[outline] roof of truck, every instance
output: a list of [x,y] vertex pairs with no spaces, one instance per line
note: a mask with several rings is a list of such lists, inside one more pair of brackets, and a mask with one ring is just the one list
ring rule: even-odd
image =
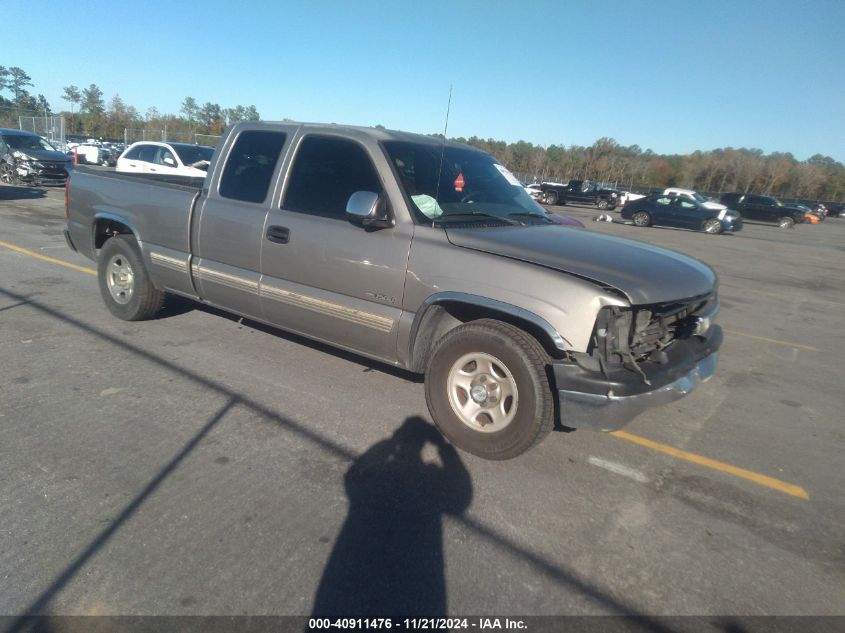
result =
[[[288,127],[303,128],[309,131],[341,131],[371,138],[378,141],[402,141],[429,144],[433,146],[442,146],[443,142],[442,137],[387,129],[383,128],[326,123],[283,121],[263,121],[262,123],[272,126],[278,125]],[[446,140],[446,146],[468,149],[483,152],[477,148],[451,140]],[[259,122],[242,122],[255,124]]]

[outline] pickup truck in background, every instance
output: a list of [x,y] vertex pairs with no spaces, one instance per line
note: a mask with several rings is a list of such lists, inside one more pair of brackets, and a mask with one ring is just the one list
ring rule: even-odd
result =
[[[510,459],[535,445],[555,426],[557,406],[563,426],[616,430],[648,407],[679,399],[715,372],[722,333],[712,321],[718,309],[716,274],[703,263],[672,251],[553,223],[506,168],[476,148],[419,135],[377,129],[315,124],[241,122],[230,129],[216,149],[205,179],[74,169],[67,190],[67,242],[71,248],[96,261],[101,295],[108,309],[120,319],[137,320],[155,317],[170,292],[424,375],[426,399],[434,422],[456,446],[487,459]],[[390,398],[388,391],[370,397]]]
[[587,180],[571,180],[565,185],[557,183],[541,183],[544,203],[551,206],[558,204],[564,205],[570,202],[575,203],[595,205],[599,209],[604,210],[613,209],[618,205],[619,195],[618,190],[606,188],[597,183]]
[[805,221],[805,212],[799,208],[783,204],[774,197],[739,193],[725,193],[720,196],[720,202],[741,215],[743,219],[764,222],[775,223],[782,228],[791,228],[795,225]]

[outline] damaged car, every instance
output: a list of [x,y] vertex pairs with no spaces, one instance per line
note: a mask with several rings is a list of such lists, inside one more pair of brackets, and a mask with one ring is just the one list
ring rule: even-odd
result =
[[57,150],[47,141],[36,134],[20,130],[0,128],[0,180],[6,184],[25,184],[35,186],[46,184],[64,185],[67,179],[70,161],[63,152]]

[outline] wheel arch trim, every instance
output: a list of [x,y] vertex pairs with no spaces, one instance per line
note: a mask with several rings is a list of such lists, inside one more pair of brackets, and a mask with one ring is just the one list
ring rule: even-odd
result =
[[98,212],[95,213],[91,227],[91,242],[94,252],[96,252],[97,234],[97,228],[99,223],[104,220],[114,222],[125,226],[131,233],[140,247],[141,241],[137,231],[131,223],[125,218],[116,214],[108,212]]
[[433,294],[424,300],[414,318],[408,338],[409,350],[408,358],[413,366],[418,366],[420,362],[418,344],[420,337],[422,324],[432,308],[439,306],[456,305],[482,309],[501,314],[529,323],[546,337],[548,342],[558,351],[564,352],[572,348],[561,334],[545,319],[536,314],[518,306],[490,298],[463,292],[445,291]]

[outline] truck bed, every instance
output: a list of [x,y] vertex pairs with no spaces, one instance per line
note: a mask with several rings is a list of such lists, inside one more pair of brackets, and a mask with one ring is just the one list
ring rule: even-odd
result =
[[69,205],[73,210],[69,223],[70,238],[79,252],[95,260],[97,244],[91,230],[98,220],[119,222],[132,228],[140,243],[159,246],[175,252],[190,253],[190,225],[194,202],[204,183],[204,179],[181,176],[171,176],[152,174],[128,174],[84,167],[77,167],[71,171],[68,192]]

